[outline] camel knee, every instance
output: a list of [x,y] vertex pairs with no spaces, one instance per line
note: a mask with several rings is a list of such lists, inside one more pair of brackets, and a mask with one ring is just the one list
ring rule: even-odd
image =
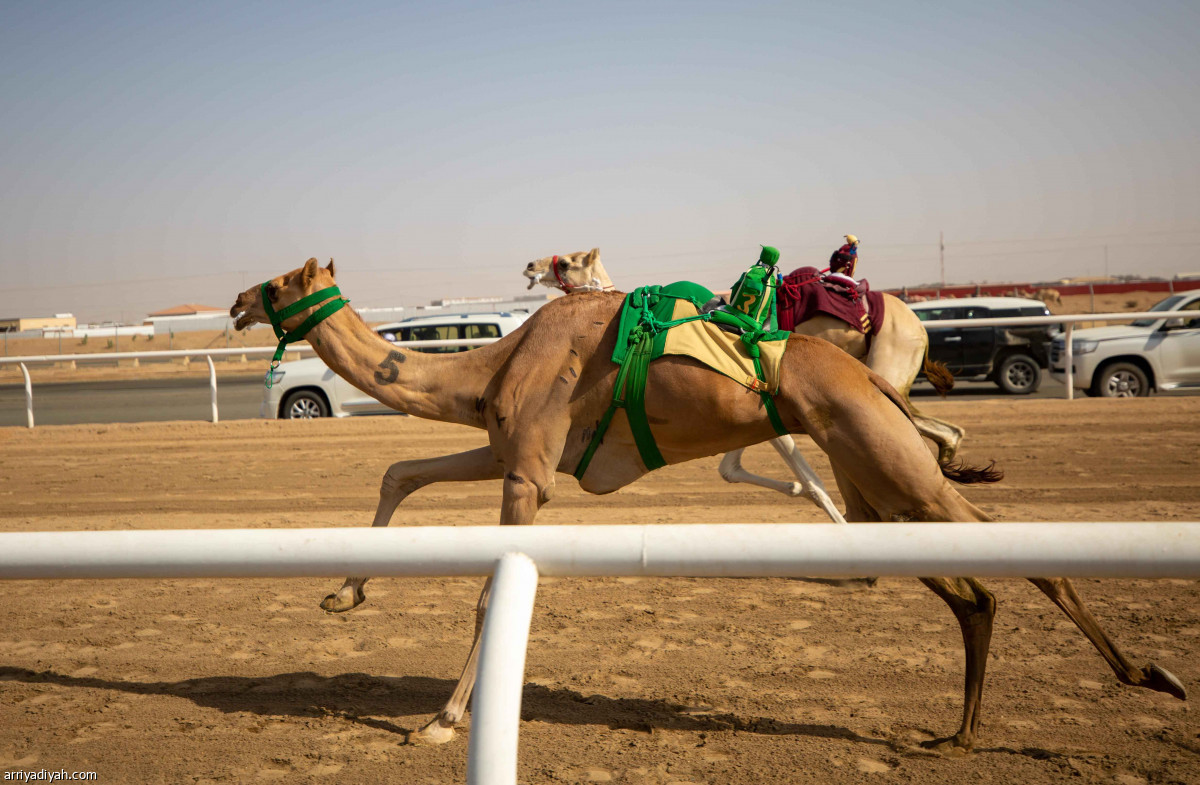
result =
[[718,468],[719,475],[727,482],[732,483],[736,483],[741,481],[741,476],[745,473],[741,465],[741,460],[742,450],[736,450],[725,454]]
[[406,462],[394,464],[386,471],[381,481],[380,494],[382,499],[391,500],[399,500],[414,492],[424,485],[424,482],[414,475]]

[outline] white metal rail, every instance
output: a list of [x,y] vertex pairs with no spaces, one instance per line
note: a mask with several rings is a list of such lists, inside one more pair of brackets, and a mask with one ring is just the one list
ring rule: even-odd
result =
[[0,533],[0,579],[256,577],[429,576],[494,575],[493,588],[480,642],[479,677],[469,748],[468,781],[472,785],[513,785],[516,781],[521,685],[538,572],[548,576],[811,577],[859,575],[898,576],[969,575],[983,577],[1061,576],[1078,577],[1200,578],[1200,522],[1181,523],[785,524],[360,528]]
[[[1147,311],[1149,312],[1062,315],[971,319],[933,320],[922,322],[927,330],[967,327],[1065,325],[1065,350],[1066,398],[1074,399],[1074,385],[1072,332],[1075,323],[1105,321],[1129,321],[1141,319],[1162,319],[1197,316],[1195,311]],[[218,412],[216,406],[216,377],[211,358],[215,357],[274,354],[274,347],[245,347],[241,348],[174,350],[147,352],[118,352],[0,357],[0,366],[7,364],[20,364],[25,377],[28,427],[33,428],[32,390],[25,364],[86,361],[101,362],[134,359],[157,359],[162,360],[203,356],[208,360],[213,402],[212,422],[218,422]],[[498,338],[467,339],[393,342],[399,347],[451,347],[478,346],[496,342]],[[312,348],[305,344],[292,344],[285,349],[289,352],[311,352]]]
[[[245,347],[237,348],[151,351],[141,352],[100,352],[94,353],[0,357],[0,365],[18,364],[23,372],[26,395],[27,424],[30,429],[34,427],[32,387],[26,363],[83,362],[105,362],[148,359],[163,360],[197,357],[204,357],[208,363],[212,412],[210,421],[216,424],[219,420],[217,397],[217,379],[212,357],[255,355],[271,356],[276,350],[272,347]],[[478,346],[496,342],[499,338],[480,338],[419,341],[399,341],[392,344],[403,347],[464,347]],[[294,344],[286,347],[286,352],[297,353],[314,351],[307,344]]]

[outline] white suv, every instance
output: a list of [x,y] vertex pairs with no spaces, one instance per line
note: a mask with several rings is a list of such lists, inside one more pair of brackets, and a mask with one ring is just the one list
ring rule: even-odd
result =
[[[259,416],[269,419],[307,419],[365,414],[394,414],[398,413],[354,387],[329,369],[320,358],[310,358],[283,364],[275,372],[274,386],[265,390]],[[528,313],[496,313],[416,317],[371,328],[388,341],[408,341],[500,338],[512,332],[528,318]],[[471,347],[411,347],[418,351],[434,353],[452,353],[467,350]]]
[[[1195,312],[1195,316],[1174,317],[1169,319],[1145,318],[1129,324],[1074,330],[1072,344],[1075,387],[1084,389],[1089,395],[1107,397],[1139,397],[1149,395],[1151,389],[1164,390],[1200,386],[1200,290],[1169,296],[1149,310],[1156,311],[1183,310]],[[1060,336],[1053,342],[1051,352],[1051,374],[1065,383],[1065,342]]]

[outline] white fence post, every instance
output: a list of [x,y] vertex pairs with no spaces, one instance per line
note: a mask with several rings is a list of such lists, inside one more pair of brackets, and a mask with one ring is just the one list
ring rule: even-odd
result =
[[32,400],[32,389],[30,376],[25,364],[21,362],[20,366],[24,379],[26,402],[27,426],[30,429],[34,428],[34,420]]
[[534,562],[522,553],[508,552],[498,560],[481,635],[478,674],[472,708],[472,723],[469,740],[467,779],[468,785],[515,785],[517,781],[518,744],[523,680],[529,632],[539,572]]
[[211,356],[206,356],[206,358],[210,373],[209,378],[210,382],[211,400],[211,422],[215,424],[219,422],[218,410],[217,383],[215,369]]
[[1066,396],[1068,400],[1073,400],[1074,396],[1073,347],[1072,335],[1074,323],[1069,321],[1066,325],[1064,340],[1066,387]]

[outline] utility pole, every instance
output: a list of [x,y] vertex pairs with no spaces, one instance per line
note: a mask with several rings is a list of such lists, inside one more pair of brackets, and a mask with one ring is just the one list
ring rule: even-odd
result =
[[944,288],[946,281],[944,257],[944,231],[939,231],[939,248],[940,276],[941,284]]

